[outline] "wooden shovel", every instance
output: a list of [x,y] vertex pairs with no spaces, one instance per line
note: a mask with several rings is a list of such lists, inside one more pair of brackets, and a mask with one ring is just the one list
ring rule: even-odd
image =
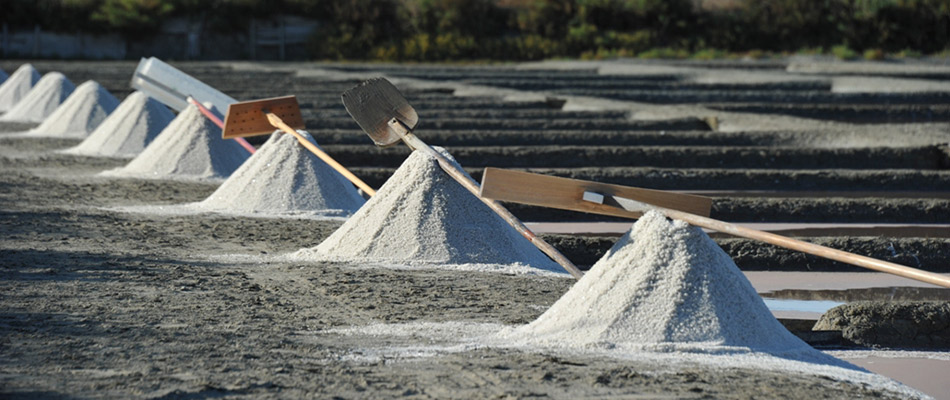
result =
[[747,238],[861,267],[950,288],[950,277],[822,246],[705,217],[656,205],[654,194],[637,189],[621,186],[493,168],[486,168],[483,177],[480,195],[491,199],[577,211],[632,218],[638,218],[645,212],[651,210],[659,212],[670,218],[684,221],[691,224],[735,236]]
[[272,133],[276,128],[295,137],[298,142],[370,196],[374,196],[376,191],[319,148],[295,130],[305,128],[297,100],[295,96],[273,98],[233,103],[229,104],[222,132],[223,139],[238,138]]
[[577,279],[583,276],[582,272],[570,261],[552,246],[539,238],[528,228],[498,202],[478,196],[479,188],[477,183],[443,156],[410,132],[418,122],[418,115],[398,90],[389,81],[376,77],[344,92],[341,97],[348,112],[365,132],[370,136],[377,146],[388,147],[400,141],[405,142],[411,149],[422,151],[435,158],[446,173],[483,202],[523,236]]

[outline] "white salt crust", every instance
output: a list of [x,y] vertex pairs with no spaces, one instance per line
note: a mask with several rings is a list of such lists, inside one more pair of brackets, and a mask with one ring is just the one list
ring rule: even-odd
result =
[[66,100],[37,127],[27,132],[25,136],[69,138],[82,139],[88,136],[115,110],[119,103],[117,99],[97,82],[89,80],[78,86]]
[[40,75],[34,67],[30,64],[22,64],[13,74],[6,78],[0,86],[0,112],[5,112],[9,110],[28,94],[28,93],[40,79]]
[[148,144],[176,117],[166,106],[140,92],[136,91],[128,96],[85,140],[75,147],[61,151],[64,153],[89,156],[124,158],[131,158],[141,153]]
[[0,121],[15,122],[41,122],[60,106],[70,94],[74,91],[75,87],[64,75],[58,72],[50,72],[43,76],[24,97],[7,111],[4,115],[0,117]]
[[195,106],[189,106],[184,110],[136,157],[123,167],[99,173],[103,176],[126,177],[148,179],[164,179],[210,181],[219,181],[229,177],[249,156],[249,152],[232,140],[221,139],[221,130],[201,114]]
[[[326,240],[314,248],[300,250],[289,257],[298,260],[339,261],[363,263],[395,264],[422,267],[435,264],[450,265],[468,264],[479,270],[511,270],[505,266],[517,265],[538,271],[563,271],[561,267],[549,259],[490,209],[441,170],[435,158],[416,150],[365,205]],[[450,155],[442,149],[436,149],[454,162]]]

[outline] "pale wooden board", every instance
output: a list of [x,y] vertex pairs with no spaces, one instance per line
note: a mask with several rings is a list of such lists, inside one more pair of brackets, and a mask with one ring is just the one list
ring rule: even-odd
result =
[[626,198],[658,206],[704,216],[709,216],[712,202],[710,198],[664,191],[639,188],[572,179],[489,167],[484,170],[480,195],[484,197],[498,200],[568,210],[631,218],[639,217],[642,213],[628,211],[614,205],[592,203],[582,199],[585,191]]
[[295,129],[306,129],[300,111],[296,96],[281,97],[235,103],[229,105],[227,114],[224,122],[223,139],[253,136],[273,133],[276,129],[268,120],[264,114],[264,110],[273,113],[282,119],[286,124]]
[[342,95],[342,101],[347,111],[357,123],[373,140],[379,146],[389,146],[400,141],[400,137],[389,130],[389,122],[394,118],[400,121],[411,131],[418,122],[418,115],[405,98],[394,85],[384,78],[375,78],[366,81],[357,86],[346,91]]

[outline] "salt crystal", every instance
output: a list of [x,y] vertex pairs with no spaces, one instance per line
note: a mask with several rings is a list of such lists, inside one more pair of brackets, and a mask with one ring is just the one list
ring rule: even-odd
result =
[[40,76],[36,69],[30,64],[23,64],[0,85],[0,112],[5,112],[9,110],[28,94],[28,93],[40,79]]
[[67,99],[37,127],[27,132],[26,136],[70,138],[83,139],[95,130],[118,105],[119,101],[103,87],[94,81],[87,81],[77,87]]
[[77,146],[63,151],[64,153],[81,155],[123,158],[137,156],[176,116],[165,106],[141,92],[136,91],[128,96],[84,141]]
[[100,175],[154,179],[207,180],[219,181],[228,177],[249,157],[249,153],[235,141],[222,139],[220,129],[202,115],[196,106],[188,106],[137,156],[124,167],[104,172]]
[[679,221],[670,221],[660,214],[651,211],[645,215],[565,294],[541,316],[529,324],[509,332],[508,336],[543,345],[643,349],[657,350],[720,351],[727,349],[773,353],[808,352],[820,358],[820,354],[788,331],[776,320],[755,290],[728,255],[700,229]]
[[43,76],[28,93],[2,116],[0,116],[0,121],[11,122],[41,122],[53,112],[73,91],[75,87],[64,75],[58,72],[50,72]]
[[[345,217],[354,213],[363,205],[364,201],[352,184],[339,173],[300,145],[294,136],[275,132],[272,137],[207,199],[193,205],[200,209],[220,212],[271,215],[295,215],[313,217]],[[309,141],[317,145],[311,135],[304,131],[297,131]]]
[[[435,158],[421,151],[415,151],[365,205],[336,231],[318,246],[298,252],[293,257],[303,259],[412,264],[482,265],[484,270],[502,270],[504,265],[519,266],[530,271],[564,271],[561,267],[549,259],[489,208],[441,170]],[[445,150],[437,149],[454,163],[458,165]]]

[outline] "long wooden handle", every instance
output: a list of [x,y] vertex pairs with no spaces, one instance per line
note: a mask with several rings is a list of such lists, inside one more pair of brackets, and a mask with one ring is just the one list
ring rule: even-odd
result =
[[538,237],[516,217],[502,205],[494,200],[488,199],[480,196],[480,185],[447,159],[409,131],[397,120],[393,120],[389,125],[411,149],[423,151],[432,156],[438,161],[441,168],[451,177],[485,204],[535,246],[568,271],[576,279],[580,279],[584,273],[555,248],[542,239]]
[[287,133],[293,135],[299,142],[302,145],[341,174],[355,185],[361,189],[370,196],[375,196],[376,191],[344,167],[331,157],[316,146],[291,127],[284,123],[281,117],[269,112],[265,114],[272,125]]
[[[655,210],[673,219],[677,219],[695,225],[735,236],[756,240],[853,265],[945,287],[950,287],[950,277],[814,244],[740,226],[687,212],[672,209],[647,202],[657,199],[637,198],[631,199],[623,192],[617,193],[611,188],[604,192],[597,192],[604,188],[595,182],[564,179],[538,174],[493,168],[486,168],[483,178],[481,195],[487,198],[546,207],[637,219],[647,210]],[[603,198],[610,196],[616,204],[603,204]],[[588,201],[586,194],[598,194]],[[553,189],[549,186],[561,186]],[[600,201],[592,199],[599,197]]]
[[950,288],[950,277],[856,254],[802,241],[771,233],[752,229],[730,223],[675,210],[650,205],[648,207],[657,210],[670,218],[684,221],[691,224],[731,235],[755,240],[837,261],[940,286]]
[[[191,104],[196,106],[202,114],[220,128],[224,130],[224,122],[216,115],[195,99],[188,96],[187,101]],[[252,155],[256,152],[256,148],[243,138],[239,137],[233,139]]]

